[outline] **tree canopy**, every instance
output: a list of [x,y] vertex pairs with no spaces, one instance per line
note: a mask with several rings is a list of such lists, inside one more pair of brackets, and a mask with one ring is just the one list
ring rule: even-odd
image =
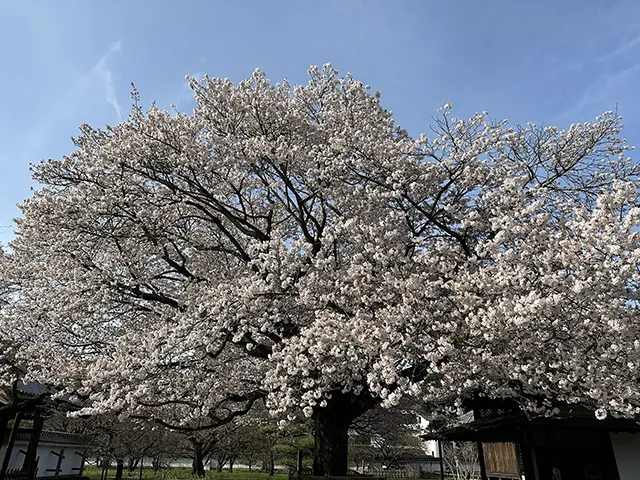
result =
[[22,207],[8,275],[19,280],[20,292],[7,319],[34,376],[90,397],[90,409],[156,418],[177,427],[196,428],[220,424],[246,411],[256,399],[265,396],[273,412],[322,416],[326,405],[341,401],[349,412],[335,421],[348,422],[376,403],[395,406],[404,395],[412,395],[433,406],[453,405],[468,390],[521,399],[526,408],[537,408],[529,398],[553,399],[626,414],[639,413],[637,299],[639,252],[638,164],[628,158],[620,119],[614,111],[565,129],[535,125],[513,126],[480,113],[465,121],[453,117],[450,104],[441,109],[430,134],[412,138],[380,104],[380,95],[349,75],[342,77],[330,65],[310,68],[308,85],[272,84],[261,70],[239,84],[219,78],[190,79],[197,105],[192,113],[170,112],[154,106],[146,112],[137,103],[127,121],[99,130],[84,125],[70,156],[34,165],[34,178],[43,185]]

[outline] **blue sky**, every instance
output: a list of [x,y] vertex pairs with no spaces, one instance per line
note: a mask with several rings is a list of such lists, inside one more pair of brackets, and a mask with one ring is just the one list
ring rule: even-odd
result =
[[20,213],[15,205],[31,194],[28,164],[72,152],[71,138],[83,122],[97,127],[118,122],[128,114],[130,83],[134,80],[146,106],[155,100],[163,108],[174,102],[184,111],[192,106],[183,76],[207,74],[237,80],[245,78],[258,66],[272,79],[306,83],[306,72],[310,64],[332,63],[342,72],[350,72],[382,93],[384,106],[394,111],[397,121],[414,134],[427,130],[437,107],[451,101],[456,117],[487,109],[496,118],[560,125],[586,121],[605,110],[617,107],[625,119],[625,135],[632,144],[640,145],[640,3],[635,0],[582,1],[430,0],[225,0],[151,0],[98,2],[75,0],[40,1],[0,0],[0,243],[11,239],[12,219]]

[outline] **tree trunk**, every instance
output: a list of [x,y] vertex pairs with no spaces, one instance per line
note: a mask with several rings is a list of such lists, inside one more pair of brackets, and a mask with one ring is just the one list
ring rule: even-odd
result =
[[137,469],[137,467],[139,463],[139,459],[138,459],[131,457],[130,459],[129,457],[128,468],[128,469],[130,473]]
[[313,476],[346,476],[348,469],[348,431],[352,421],[377,404],[376,400],[368,394],[355,395],[351,393],[334,392],[324,408],[316,407],[312,415],[315,443],[314,449],[313,470]]
[[229,458],[229,465],[228,470],[230,473],[233,472],[233,468],[235,459],[233,458]]
[[195,475],[199,477],[205,477],[205,472],[203,459],[202,454],[200,450],[196,449],[193,461],[192,475]]
[[122,459],[116,459],[116,473],[114,479],[115,480],[122,480],[124,467],[124,460]]
[[274,476],[275,472],[275,463],[274,458],[273,451],[270,452],[269,463],[269,476]]
[[315,442],[313,468],[313,475],[318,476],[346,476],[348,467],[348,431],[350,423],[344,412],[340,412],[337,408],[333,408],[329,405],[325,408],[320,408],[315,411],[313,417]]

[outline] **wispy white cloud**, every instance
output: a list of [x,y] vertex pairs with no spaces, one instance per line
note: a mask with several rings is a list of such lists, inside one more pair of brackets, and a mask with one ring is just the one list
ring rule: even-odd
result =
[[116,97],[112,79],[112,74],[110,70],[105,71],[106,88],[107,92],[106,93],[106,98],[107,102],[111,104],[116,112],[119,120],[122,118],[121,109]]
[[53,131],[70,121],[76,126],[89,120],[93,113],[86,110],[95,106],[95,101],[102,97],[107,104],[111,105],[119,121],[121,117],[122,110],[117,99],[117,76],[113,71],[114,57],[122,54],[122,44],[119,40],[109,46],[92,65],[89,69],[74,77],[70,77],[66,87],[50,97],[50,102],[42,108],[41,113],[28,132],[28,148],[21,150],[24,156],[33,157],[41,154],[40,150],[42,146],[46,144]]
[[[561,75],[573,71],[575,76],[577,72],[585,78],[592,79],[585,87],[575,103],[561,113],[555,120],[562,121],[574,115],[578,115],[588,109],[602,108],[607,109],[613,108],[619,100],[620,91],[629,86],[632,74],[640,70],[640,58],[637,54],[640,49],[640,33],[635,29],[627,32],[603,54],[593,56],[577,62],[566,65],[556,74]],[[604,36],[601,42],[608,40]],[[608,39],[611,45],[611,39]]]
[[104,83],[105,93],[105,99],[114,109],[119,120],[122,120],[122,111],[116,95],[113,72],[109,67],[109,62],[114,55],[118,54],[122,54],[122,41],[115,41],[99,59],[91,70],[89,76],[92,77],[96,75],[101,78]]
[[640,45],[640,33],[636,33],[631,39],[625,41],[620,44],[610,52],[604,55],[600,56],[595,59],[595,63],[602,63],[620,56],[626,53],[630,50],[639,45]]
[[601,77],[583,92],[578,101],[573,105],[561,113],[554,121],[562,121],[574,115],[578,115],[586,109],[590,107],[597,108],[612,109],[619,100],[615,97],[617,92],[629,82],[631,74],[640,70],[640,62],[627,68],[609,73]]
[[[573,62],[564,65],[556,71],[552,72],[552,76],[557,77],[570,72],[580,71],[590,67],[597,67],[602,70],[602,64],[616,60],[640,46],[640,32],[636,31],[627,36],[627,39],[621,41],[610,48],[604,53],[598,55],[594,55],[590,52],[593,45],[586,52],[583,58]],[[608,37],[601,36],[601,39],[592,41],[595,44],[612,40]]]

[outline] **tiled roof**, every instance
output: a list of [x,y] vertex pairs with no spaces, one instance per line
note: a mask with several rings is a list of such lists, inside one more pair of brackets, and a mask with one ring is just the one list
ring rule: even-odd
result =
[[23,383],[22,380],[19,380],[18,385],[18,390],[23,393],[36,396],[36,395],[40,395],[49,393],[50,395],[55,391],[38,382]]
[[[36,397],[39,395],[56,393],[55,391],[38,382],[31,382],[26,384],[20,379],[17,386],[18,394],[22,397]],[[7,386],[0,389],[0,405],[7,404],[10,402],[11,396],[11,387]]]
[[[48,431],[42,431],[39,443],[42,444],[71,445],[88,445],[89,440],[86,436],[64,432]],[[24,431],[19,431],[16,440],[29,441],[31,432],[28,430]]]
[[[17,386],[19,396],[23,398],[36,398],[41,395],[47,398],[58,393],[58,390],[44,385],[38,382],[33,382],[25,383],[20,379]],[[55,403],[62,404],[68,404],[75,407],[82,407],[82,401],[67,394],[63,395],[58,395],[54,401]],[[11,398],[11,391],[9,387],[1,388],[0,386],[0,405],[4,405],[9,403]]]

